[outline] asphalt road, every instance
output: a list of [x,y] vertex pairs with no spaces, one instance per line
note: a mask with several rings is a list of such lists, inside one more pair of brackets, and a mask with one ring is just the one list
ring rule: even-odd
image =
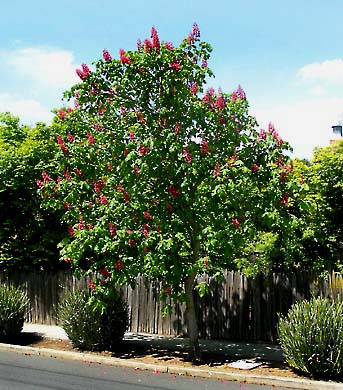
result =
[[13,352],[0,352],[0,390],[7,390],[93,390],[97,389],[106,390],[194,390],[258,390],[286,390],[285,388],[268,386],[240,384],[241,383],[172,375],[136,370],[128,368],[121,368],[100,364],[88,363],[29,355],[25,355]]

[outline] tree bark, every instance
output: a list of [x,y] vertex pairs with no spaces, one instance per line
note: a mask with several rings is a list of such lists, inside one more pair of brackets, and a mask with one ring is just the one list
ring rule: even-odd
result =
[[200,361],[201,355],[199,344],[198,335],[198,327],[195,308],[193,294],[193,285],[195,278],[195,274],[186,277],[185,282],[186,306],[187,331],[189,339],[189,356],[192,361]]

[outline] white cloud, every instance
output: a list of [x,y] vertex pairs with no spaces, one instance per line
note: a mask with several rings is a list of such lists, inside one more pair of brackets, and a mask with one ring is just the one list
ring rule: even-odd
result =
[[65,50],[48,48],[36,48],[26,48],[13,51],[12,52],[2,53],[3,60],[13,67],[14,71],[19,75],[29,79],[34,82],[43,85],[60,89],[64,89],[70,87],[79,81],[75,71],[78,66],[74,61],[73,53]]
[[37,122],[41,122],[50,123],[52,119],[53,115],[50,110],[45,107],[39,102],[35,100],[18,98],[15,96],[8,94],[0,94],[0,112],[10,112],[14,115],[19,117],[22,123],[32,125]]
[[252,111],[256,117],[261,127],[267,127],[270,120],[273,123],[284,140],[288,141],[293,148],[295,157],[306,158],[310,159],[315,147],[327,146],[330,140],[334,138],[331,126],[337,124],[338,120],[343,118],[343,98],[318,98],[314,99],[309,99],[288,104],[275,106],[261,107],[256,108],[252,107]]
[[343,85],[343,59],[334,59],[332,60],[328,60],[321,62],[316,63],[308,64],[303,67],[298,71],[298,75],[300,79],[306,82],[322,82],[330,84],[338,85]]

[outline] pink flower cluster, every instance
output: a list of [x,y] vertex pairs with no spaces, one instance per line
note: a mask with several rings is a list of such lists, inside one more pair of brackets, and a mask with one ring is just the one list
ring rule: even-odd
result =
[[238,100],[236,99],[246,100],[246,95],[244,91],[240,85],[239,85],[237,89],[237,90],[232,93],[231,98],[230,100],[233,101]]
[[120,55],[120,61],[124,64],[130,64],[131,62],[130,58],[126,55],[126,53],[124,49],[120,49],[119,53]]
[[80,80],[85,80],[90,73],[91,75],[91,72],[89,68],[86,64],[83,64],[81,65],[82,69],[76,69],[76,71],[77,75],[82,79]]
[[186,162],[190,164],[192,161],[192,156],[187,147],[184,147],[183,152],[183,154],[185,162]]
[[268,132],[272,135],[276,142],[276,143],[277,146],[281,146],[284,142],[282,138],[280,137],[278,133],[275,129],[274,125],[270,122],[268,126]]
[[181,66],[177,59],[175,60],[171,63],[170,64],[170,69],[177,71],[180,71],[181,70]]
[[109,52],[105,49],[103,49],[103,57],[106,62],[108,62],[112,61],[112,57]]
[[156,52],[160,53],[160,41],[156,30],[155,27],[152,27],[151,32],[152,43],[152,47],[156,49]]
[[207,141],[206,140],[202,140],[201,147],[201,153],[204,154],[209,154],[209,146]]
[[65,154],[69,151],[68,150],[66,146],[62,137],[62,136],[58,135],[57,138],[56,136],[57,142],[63,153]]
[[180,193],[180,192],[174,185],[170,185],[168,188],[168,191],[173,198],[176,198]]

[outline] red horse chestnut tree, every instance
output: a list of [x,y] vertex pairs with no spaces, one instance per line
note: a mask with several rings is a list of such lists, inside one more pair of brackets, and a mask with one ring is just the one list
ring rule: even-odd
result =
[[194,24],[191,32],[177,48],[168,42],[161,42],[155,29],[151,29],[151,38],[139,43],[136,51],[120,50],[118,59],[114,59],[106,49],[92,71],[86,64],[76,71],[82,81],[65,94],[70,100],[74,99],[74,109],[63,108],[56,113],[55,124],[61,130],[57,140],[60,147],[58,159],[60,176],[52,178],[45,171],[39,184],[47,206],[62,209],[69,235],[62,243],[61,255],[77,271],[94,272],[100,276],[92,281],[92,289],[105,289],[114,283],[133,283],[136,276],[141,274],[162,280],[164,295],[186,298],[188,335],[193,353],[198,356],[198,333],[193,298],[194,281],[197,275],[205,272],[213,274],[235,266],[234,256],[247,238],[255,236],[258,229],[275,215],[286,214],[290,190],[287,175],[289,168],[284,152],[288,149],[271,124],[268,130],[258,130],[255,119],[248,114],[248,104],[244,91],[240,87],[230,94],[205,88],[206,81],[212,74],[207,65],[211,50],[210,45],[201,41],[199,28]]

